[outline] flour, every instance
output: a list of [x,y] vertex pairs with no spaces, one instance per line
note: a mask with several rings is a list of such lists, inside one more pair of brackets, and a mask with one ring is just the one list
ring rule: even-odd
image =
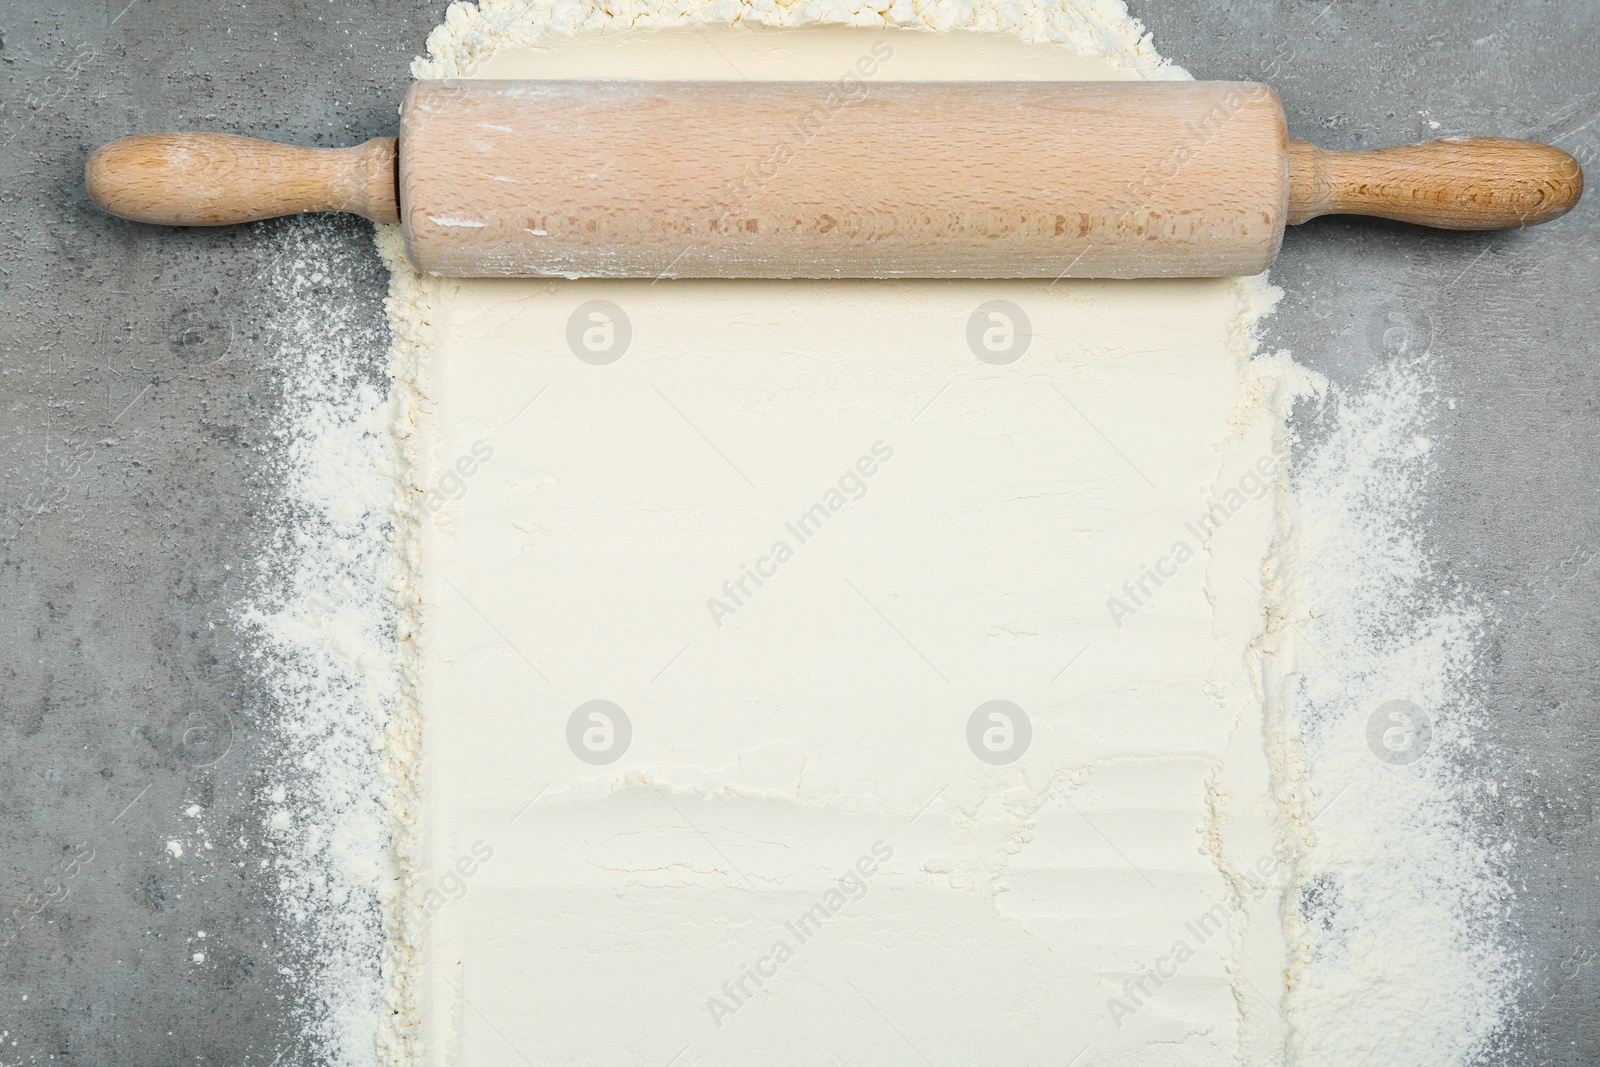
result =
[[1117,70],[1148,79],[1184,79],[1188,75],[1157,54],[1148,35],[1119,0],[1052,3],[1047,0],[929,0],[868,3],[861,0],[752,0],[746,4],[733,0],[689,0],[674,4],[654,4],[638,0],[612,5],[570,0],[485,0],[480,4],[452,3],[443,22],[427,39],[427,57],[413,62],[412,74],[420,80],[470,76],[486,60],[504,51],[600,29],[660,29],[690,25],[745,24],[784,27],[819,25],[918,27],[941,31],[960,29],[1004,33],[1026,41],[1058,43],[1079,54],[1097,56]]
[[1285,814],[1298,830],[1300,848],[1284,919],[1295,954],[1286,1009],[1295,1031],[1290,1062],[1297,1064],[1453,1065],[1477,1062],[1508,1017],[1515,970],[1497,932],[1509,890],[1490,849],[1475,838],[1455,760],[1474,743],[1474,722],[1490,712],[1475,703],[1465,676],[1480,638],[1481,616],[1468,602],[1439,583],[1419,524],[1431,445],[1427,435],[1435,399],[1425,358],[1401,350],[1354,390],[1323,387],[1316,410],[1305,419],[1316,429],[1315,444],[1300,449],[1292,467],[1292,503],[1266,589],[1274,620],[1269,693],[1285,736]]
[[396,598],[406,581],[395,533],[406,520],[405,459],[392,428],[397,408],[381,361],[382,333],[332,295],[349,286],[355,258],[371,248],[349,247],[348,229],[319,219],[290,223],[284,259],[262,280],[281,308],[273,324],[285,393],[283,436],[286,493],[280,523],[261,556],[256,596],[241,620],[255,636],[257,668],[279,711],[266,736],[273,772],[259,803],[287,940],[302,946],[301,970],[285,969],[297,993],[306,1040],[339,1064],[373,1063],[383,1011],[382,957],[386,896],[394,887],[401,852],[387,806],[405,790],[385,772],[386,758],[406,751],[392,731],[405,714],[404,629]]
[[[1260,572],[1270,618],[1260,673],[1280,830],[1249,845],[1224,846],[1231,783],[1223,760],[1208,787],[1208,857],[1230,890],[1171,916],[1177,932],[1217,911],[1236,940],[1241,908],[1290,886],[1280,910],[1290,956],[1285,985],[1237,983],[1241,1031],[1259,1052],[1286,1028],[1279,1058],[1289,1064],[1453,1065],[1470,1063],[1506,1019],[1512,965],[1492,930],[1507,891],[1490,852],[1474,842],[1450,754],[1471,745],[1474,710],[1462,687],[1479,626],[1471,605],[1434,589],[1414,504],[1427,473],[1428,378],[1425,365],[1402,361],[1381,371],[1360,391],[1342,394],[1261,359],[1243,379],[1283,419],[1295,389],[1317,391],[1314,444],[1297,448],[1285,474],[1275,461],[1286,438],[1252,443],[1278,476],[1276,551]],[[453,905],[422,904],[443,883],[421,849],[418,591],[422,516],[448,531],[452,513],[423,503],[441,474],[418,427],[433,407],[426,360],[437,335],[424,282],[406,268],[396,229],[380,226],[379,245],[392,274],[387,382],[369,377],[380,341],[326,298],[350,268],[330,225],[297,222],[287,258],[264,282],[282,297],[287,509],[275,540],[263,548],[259,594],[245,621],[255,629],[262,677],[283,710],[268,737],[279,772],[261,801],[284,920],[307,944],[308,970],[296,976],[308,1039],[331,1064],[418,1063],[424,1055],[420,949],[432,923],[450,921]],[[1118,3],[779,3],[597,6],[489,0],[452,6],[413,71],[420,77],[466,76],[507,51],[597,29],[727,22],[989,28],[1099,56],[1128,76],[1181,79]],[[1006,811],[1005,861],[987,869],[949,858],[926,860],[925,874],[968,892],[1005,883],[1027,849],[1062,833],[1044,806],[1082,786],[1069,776],[1043,783],[1014,779],[999,794],[971,788],[945,803],[978,833],[990,805]],[[1172,993],[1140,997],[1166,959],[1141,959],[1104,992],[1137,1022],[1171,1026]],[[801,769],[775,750],[755,754],[735,792],[759,795]],[[727,787],[727,774],[681,765],[660,781],[680,798]],[[1118,621],[1134,628],[1165,611],[1182,590],[1164,587]],[[1247,335],[1272,301],[1264,284],[1251,282],[1236,327]],[[466,891],[475,893],[516,857],[497,848]],[[1217,469],[1215,491],[1239,485],[1250,456],[1227,477]],[[730,1029],[759,1013],[728,999]],[[1133,560],[1124,573],[1136,587],[1149,560]],[[1247,757],[1252,739],[1239,733],[1230,752]],[[752,616],[766,610],[776,591],[749,603]],[[910,855],[919,841],[898,836],[897,854]],[[1227,526],[1256,521],[1249,506]],[[729,968],[763,957],[733,953]],[[1238,575],[1237,558],[1212,575]],[[873,907],[890,884],[874,880]],[[855,922],[854,903],[834,923]],[[1014,646],[1027,634],[995,635]]]
[[[1254,324],[1277,295],[1261,279],[1118,283],[614,283],[409,279],[401,267],[395,306],[430,327],[423,433],[442,461],[493,433],[495,465],[421,533],[427,755],[421,860],[428,878],[480,839],[495,856],[409,948],[424,1063],[471,1062],[512,1049],[539,1062],[858,1063],[899,1059],[897,1028],[917,1047],[985,1049],[980,1062],[1157,1061],[1176,1048],[1191,1065],[1276,1065],[1284,1039],[1282,1016],[1247,990],[1280,985],[1286,964],[1276,885],[1255,886],[1257,860],[1277,856],[1259,689],[1248,666],[1263,624],[1258,592],[1236,579],[1259,574],[1272,534],[1266,488],[1288,363],[1251,357]],[[1125,18],[1026,8],[1012,36],[844,25],[784,33],[720,27],[626,35],[548,33],[541,8],[481,8],[502,43],[470,33],[477,78],[588,76],[816,78],[822,93],[864,54],[893,80],[1182,77],[1139,53],[1140,34]],[[1119,627],[1106,594],[1154,564],[1161,592]],[[1215,517],[1190,551],[1204,562],[1168,571],[1161,554],[1216,497]],[[875,840],[888,857],[856,895],[829,885]],[[844,468],[872,473],[870,492],[839,482]],[[629,1004],[627,1027],[609,1021],[616,1001]]]

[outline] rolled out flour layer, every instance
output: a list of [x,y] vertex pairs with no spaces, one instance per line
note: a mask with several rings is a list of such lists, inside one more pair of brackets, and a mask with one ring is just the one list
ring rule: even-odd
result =
[[[791,283],[470,281],[414,278],[410,317],[428,322],[425,440],[422,855],[409,905],[425,916],[408,951],[425,1063],[753,1064],[1044,1063],[1215,1064],[1279,1062],[1284,954],[1262,707],[1252,668],[1278,458],[1271,372],[1251,360],[1250,325],[1272,302],[1264,281]],[[1104,32],[1105,57],[973,32],[695,27],[655,33],[592,33],[494,52],[475,65],[473,77],[817,78],[819,98],[848,102],[878,79],[1127,78],[1135,39]],[[804,151],[804,130],[775,129],[773,150]]]

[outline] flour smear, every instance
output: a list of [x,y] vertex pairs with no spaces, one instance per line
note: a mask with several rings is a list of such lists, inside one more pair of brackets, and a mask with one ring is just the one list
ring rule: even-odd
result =
[[[1495,932],[1509,891],[1492,850],[1475,839],[1456,760],[1472,743],[1477,708],[1464,685],[1479,637],[1479,615],[1435,578],[1417,509],[1429,474],[1428,426],[1435,401],[1425,358],[1402,353],[1349,391],[1307,378],[1293,457],[1278,495],[1279,540],[1261,580],[1267,631],[1264,677],[1284,839],[1293,854],[1283,919],[1292,957],[1284,988],[1254,991],[1290,1022],[1284,1063],[1424,1067],[1476,1063],[1509,1020],[1514,964]],[[415,536],[421,497],[416,419],[429,324],[393,228],[380,228],[378,244],[394,272],[390,300],[392,344],[337,297],[354,267],[347,229],[308,219],[289,224],[284,257],[261,282],[279,297],[285,482],[276,535],[262,549],[255,595],[242,620],[254,635],[259,676],[278,709],[268,732],[274,773],[261,813],[286,939],[305,945],[303,968],[294,974],[304,1038],[295,1054],[343,1065],[416,1062],[413,924],[420,716],[413,696],[418,655]],[[595,6],[591,3],[453,4],[413,72],[428,79],[465,73],[502,48],[595,29],[737,22],[988,29],[1102,55],[1145,78],[1187,77],[1162,59],[1120,2],[897,2],[883,8],[839,2]]]

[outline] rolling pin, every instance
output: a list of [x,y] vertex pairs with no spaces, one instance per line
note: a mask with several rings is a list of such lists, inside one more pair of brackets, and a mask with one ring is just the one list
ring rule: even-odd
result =
[[1545,144],[1498,138],[1453,139],[1360,152],[1328,152],[1288,137],[1280,99],[1266,85],[1231,82],[915,82],[862,84],[856,96],[820,82],[550,81],[420,81],[405,96],[398,139],[376,139],[350,149],[308,149],[219,134],[155,134],[125,138],[98,149],[86,164],[91,197],[113,215],[179,227],[221,225],[304,212],[343,211],[402,226],[410,260],[421,271],[448,276],[815,278],[854,277],[1107,278],[1252,275],[1265,270],[1277,254],[1285,227],[1325,214],[1359,214],[1448,229],[1504,229],[1550,220],[1567,212],[1582,195],[1582,171],[1571,155]]

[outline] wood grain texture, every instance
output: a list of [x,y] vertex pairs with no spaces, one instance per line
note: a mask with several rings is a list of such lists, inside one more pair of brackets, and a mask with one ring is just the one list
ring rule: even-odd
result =
[[142,222],[179,226],[207,226],[246,222],[305,212],[353,212],[378,222],[399,222],[395,178],[396,141],[381,137],[347,149],[312,149],[223,134],[161,133],[128,137],[103,146],[88,159],[85,183],[93,200],[112,214]]
[[1325,151],[1302,141],[1291,141],[1290,225],[1328,214],[1353,214],[1378,217],[1439,228],[1466,230],[1496,230],[1525,226],[1561,217],[1577,203],[1583,192],[1582,168],[1574,158],[1556,147],[1521,140],[1487,137],[1439,140],[1421,144],[1354,152]]
[[401,109],[400,196],[412,260],[424,270],[447,275],[548,275],[622,277],[1141,277],[1249,275],[1265,269],[1279,248],[1288,202],[1287,137],[1278,98],[1264,86],[1242,83],[874,83],[847,97],[831,82],[449,81],[417,83]]

